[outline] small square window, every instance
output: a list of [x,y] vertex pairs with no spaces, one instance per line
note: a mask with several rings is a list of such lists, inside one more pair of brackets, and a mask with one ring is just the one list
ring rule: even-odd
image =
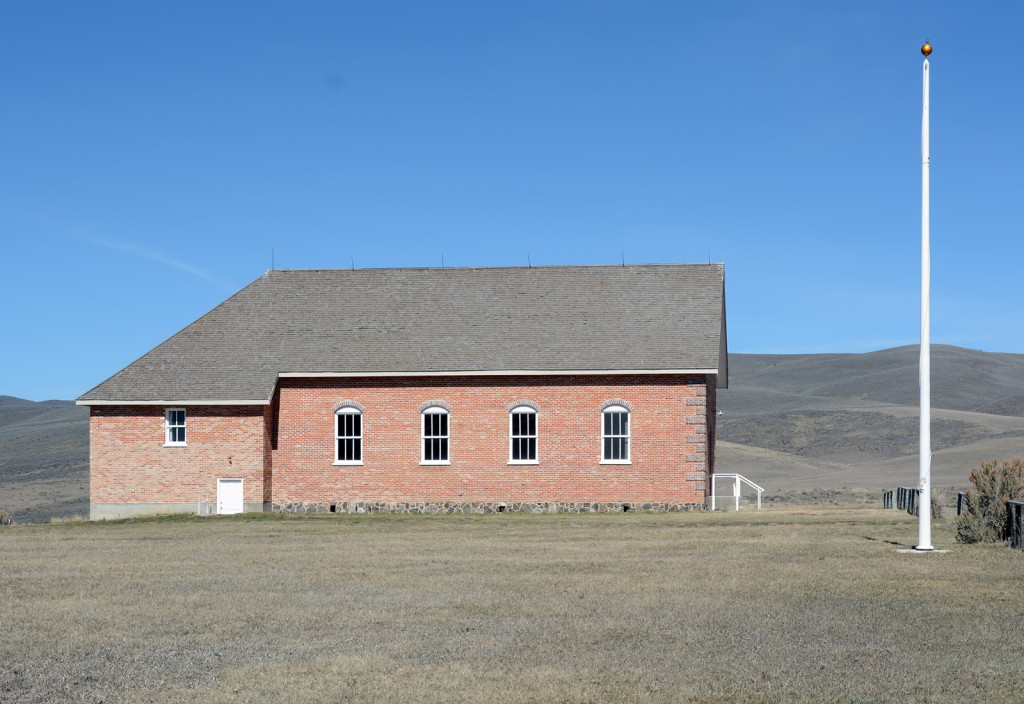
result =
[[186,445],[186,414],[185,409],[167,409],[165,412],[165,446],[182,446]]

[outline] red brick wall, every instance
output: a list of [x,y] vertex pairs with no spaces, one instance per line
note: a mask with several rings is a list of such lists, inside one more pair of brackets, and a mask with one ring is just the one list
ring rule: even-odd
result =
[[[213,502],[218,477],[244,477],[246,503],[379,501],[444,502],[637,502],[704,503],[707,490],[706,471],[713,466],[715,394],[714,376],[666,376],[651,380],[640,376],[538,377],[519,378],[514,386],[504,377],[353,379],[282,379],[272,406],[187,406],[187,447],[164,447],[164,406],[93,406],[90,427],[91,503],[191,503],[201,494]],[[622,399],[631,406],[631,465],[601,464],[601,405],[611,399]],[[420,466],[420,407],[429,400],[450,404],[450,465]],[[538,465],[508,464],[508,408],[523,399],[538,406]],[[363,405],[363,466],[334,466],[334,408],[345,399]]]
[[[263,502],[268,505],[272,501],[273,473],[272,461],[273,457],[273,439],[276,429],[274,424],[276,405],[263,407],[263,424],[262,428],[263,440]],[[276,404],[276,396],[272,403]]]
[[[512,386],[507,377],[430,377],[377,379],[349,378],[281,378],[273,466],[273,501],[280,502],[407,501],[456,502],[526,501],[655,502],[704,503],[707,487],[708,447],[713,428],[706,421],[708,387],[705,375],[656,377],[621,376],[519,377]],[[450,404],[450,466],[420,466],[420,406],[432,399]],[[601,464],[601,405],[616,397],[631,404],[631,465]],[[530,400],[538,406],[538,465],[509,465],[508,461],[509,407],[518,400]],[[346,399],[365,406],[363,418],[363,466],[334,466],[334,407]]]
[[164,447],[165,435],[164,427],[165,407],[137,406],[95,406],[90,408],[90,503],[163,503],[196,502],[198,493],[215,502],[217,478],[244,478],[244,501],[258,503],[271,500],[264,490],[265,472],[269,472],[270,440],[267,421],[269,408],[257,406],[186,406],[186,447]]

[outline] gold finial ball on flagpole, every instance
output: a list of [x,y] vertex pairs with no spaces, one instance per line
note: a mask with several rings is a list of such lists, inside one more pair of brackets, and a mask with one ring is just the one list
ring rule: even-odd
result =
[[921,53],[926,57],[930,56],[932,52],[932,46],[927,41],[921,48]]

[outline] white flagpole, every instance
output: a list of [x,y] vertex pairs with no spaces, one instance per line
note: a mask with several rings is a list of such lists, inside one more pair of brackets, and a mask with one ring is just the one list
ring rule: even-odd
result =
[[921,274],[921,333],[919,378],[920,382],[920,436],[919,443],[920,465],[919,498],[919,539],[915,550],[928,551],[933,549],[931,542],[931,488],[930,475],[931,453],[930,430],[930,309],[930,177],[929,110],[929,57],[933,49],[927,41],[920,50],[925,57],[923,65],[922,160],[922,251]]

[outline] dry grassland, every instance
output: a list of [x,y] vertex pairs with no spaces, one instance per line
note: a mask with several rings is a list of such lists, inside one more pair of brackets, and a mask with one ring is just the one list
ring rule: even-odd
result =
[[0,702],[359,702],[386,701],[629,702],[1019,702],[1024,696],[1024,554],[1004,547],[955,545],[948,519],[935,527],[934,542],[949,554],[907,555],[895,551],[916,541],[917,520],[894,510],[771,509],[759,513],[560,516],[219,518],[0,528]]

